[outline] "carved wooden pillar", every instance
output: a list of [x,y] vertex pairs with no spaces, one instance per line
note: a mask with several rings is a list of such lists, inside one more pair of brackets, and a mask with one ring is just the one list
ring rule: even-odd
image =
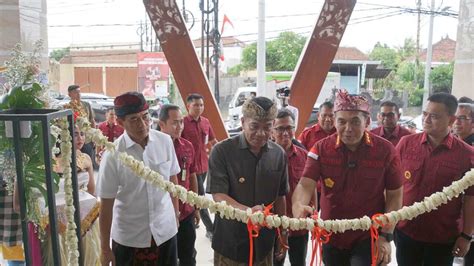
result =
[[218,106],[211,92],[210,86],[199,61],[184,21],[175,0],[144,0],[145,7],[162,48],[184,101],[188,94],[193,93],[200,93],[205,99],[205,110],[203,115],[209,119],[216,134],[217,140],[222,140],[228,137]]

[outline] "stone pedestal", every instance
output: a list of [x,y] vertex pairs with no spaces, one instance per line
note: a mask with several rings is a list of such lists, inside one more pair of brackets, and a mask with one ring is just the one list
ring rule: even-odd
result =
[[474,0],[460,0],[459,21],[457,35],[457,39],[455,61],[452,94],[457,97],[466,96],[474,100]]
[[16,43],[22,43],[24,51],[31,51],[34,43],[39,39],[44,40],[44,49],[42,55],[43,58],[41,68],[44,72],[48,67],[48,61],[47,8],[46,0],[2,0],[0,3],[0,67],[9,58],[11,49],[13,48]]

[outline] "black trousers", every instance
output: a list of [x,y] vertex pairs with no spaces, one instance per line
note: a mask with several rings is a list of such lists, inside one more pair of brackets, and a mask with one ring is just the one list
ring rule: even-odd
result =
[[193,266],[196,265],[196,261],[195,257],[196,255],[195,244],[196,236],[196,232],[194,224],[194,214],[192,214],[180,222],[177,237],[178,257],[180,266],[189,265]]
[[[157,247],[152,239],[152,248],[137,248],[125,246],[118,243],[112,240],[112,250],[114,254],[116,262],[116,266],[133,266],[137,265],[150,266],[177,266],[177,239],[176,235],[170,239]],[[150,257],[154,257],[157,259],[150,259]]]
[[[292,266],[306,266],[306,261],[308,238],[308,232],[304,235],[298,236],[292,236],[288,237],[288,244],[289,248],[288,253],[290,262]],[[285,257],[281,260],[276,260],[275,256],[272,264],[275,266],[283,266],[285,261]],[[278,252],[277,247],[280,239],[276,238],[274,252]]]
[[470,266],[474,265],[474,242],[471,242],[470,250],[464,258],[464,265],[467,266],[469,265]]
[[436,244],[417,241],[398,230],[395,230],[396,258],[399,266],[410,266],[414,265],[435,266],[452,266],[454,258],[452,255],[452,250],[454,243],[444,244]]
[[[201,218],[201,219],[206,228],[207,233],[208,232],[213,232],[213,223],[211,219],[209,214],[208,209],[201,209],[199,210]],[[205,195],[204,183],[207,175],[207,173],[197,174],[198,188],[198,194],[201,195]]]
[[351,249],[340,249],[332,246],[328,244],[323,244],[323,261],[326,266],[366,266],[371,265],[371,244],[370,239],[363,240],[358,243]]

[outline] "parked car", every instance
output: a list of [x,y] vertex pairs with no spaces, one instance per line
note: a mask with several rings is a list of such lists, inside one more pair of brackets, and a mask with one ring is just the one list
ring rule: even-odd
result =
[[[88,102],[91,106],[94,111],[96,124],[102,122],[106,120],[105,115],[107,109],[114,106],[114,98],[106,95],[94,93],[81,93],[81,100]],[[61,95],[56,97],[56,101],[52,103],[53,107],[59,108],[70,102],[70,97]]]

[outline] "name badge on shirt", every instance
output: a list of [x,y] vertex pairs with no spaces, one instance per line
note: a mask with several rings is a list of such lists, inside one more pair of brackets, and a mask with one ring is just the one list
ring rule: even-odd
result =
[[184,182],[186,179],[186,171],[184,168],[181,173],[181,180]]
[[204,142],[205,145],[207,145],[209,140],[209,135],[205,135]]
[[181,174],[181,180],[184,182],[186,179],[186,164],[187,158],[185,157],[183,157],[183,168]]

